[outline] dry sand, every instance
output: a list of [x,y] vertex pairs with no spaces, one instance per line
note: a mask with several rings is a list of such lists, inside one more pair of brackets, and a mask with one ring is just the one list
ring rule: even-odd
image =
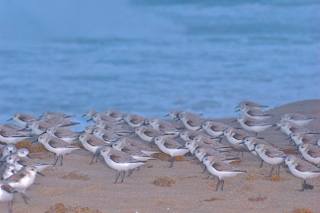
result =
[[[281,178],[266,178],[271,168],[267,165],[259,169],[259,163],[255,157],[246,154],[241,163],[235,166],[242,169],[246,169],[249,173],[225,180],[225,191],[215,192],[216,181],[211,178],[207,179],[207,174],[202,174],[201,169],[196,161],[184,160],[177,162],[173,168],[168,168],[169,163],[166,161],[156,160],[148,162],[139,172],[135,172],[132,176],[126,179],[124,184],[113,184],[115,172],[107,167],[103,162],[89,165],[91,155],[83,150],[65,157],[64,166],[50,169],[44,172],[46,177],[37,176],[36,184],[27,191],[32,201],[26,206],[18,195],[14,207],[14,213],[72,212],[87,213],[162,213],[198,212],[202,213],[211,212],[256,212],[297,213],[301,212],[316,213],[320,212],[320,178],[312,180],[311,183],[315,186],[314,190],[299,192],[301,181],[288,173],[282,167]],[[275,120],[279,119],[280,114],[290,112],[298,112],[315,115],[320,118],[320,99],[287,104],[269,111],[275,114]],[[286,139],[285,135],[275,130],[269,130],[260,134],[271,142],[281,147],[293,148]],[[41,161],[52,162],[53,155],[43,154]],[[311,129],[320,129],[320,119],[309,125]],[[0,204],[0,212],[5,212],[5,204]]]

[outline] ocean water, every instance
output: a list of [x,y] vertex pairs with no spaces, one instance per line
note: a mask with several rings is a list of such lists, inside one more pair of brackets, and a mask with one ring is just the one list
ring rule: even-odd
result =
[[266,1],[252,0],[126,0],[93,0],[57,0],[53,1],[45,0],[0,0],[0,117],[4,119],[16,112],[26,112],[38,114],[44,111],[62,111],[75,114],[79,114],[91,109],[103,110],[111,108],[151,116],[161,116],[171,110],[180,109],[200,112],[207,116],[215,117],[234,116],[234,106],[243,99],[248,99],[274,106],[297,100],[320,98],[320,0],[270,0]]

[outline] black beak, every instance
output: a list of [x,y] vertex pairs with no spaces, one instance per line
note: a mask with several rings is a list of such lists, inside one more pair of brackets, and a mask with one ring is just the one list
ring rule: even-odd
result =
[[46,176],[44,174],[38,171],[37,174],[41,175],[42,176]]

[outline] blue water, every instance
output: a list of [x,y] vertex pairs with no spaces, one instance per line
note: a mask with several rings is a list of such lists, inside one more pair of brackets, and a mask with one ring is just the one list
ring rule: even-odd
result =
[[320,66],[320,1],[309,0],[270,0],[266,1],[240,0],[130,0],[107,0],[57,0],[53,1],[45,0],[0,0],[0,116],[4,118],[18,111],[37,113],[45,111],[62,111],[79,114],[91,108],[99,110],[114,108],[150,116],[160,116],[173,109],[182,109],[205,113],[205,115],[217,117],[234,115],[233,108],[241,99],[249,99],[273,106],[297,100],[319,98]]

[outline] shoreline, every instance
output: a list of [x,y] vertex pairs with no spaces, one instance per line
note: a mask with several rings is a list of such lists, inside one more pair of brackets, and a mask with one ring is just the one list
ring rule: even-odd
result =
[[[248,173],[226,180],[225,191],[215,192],[216,181],[211,178],[207,179],[207,174],[202,174],[201,169],[197,162],[186,159],[176,162],[173,168],[168,168],[168,162],[159,159],[147,162],[140,170],[136,172],[122,184],[113,184],[115,172],[107,167],[102,161],[89,166],[91,155],[83,149],[65,157],[64,166],[47,169],[44,173],[45,177],[38,176],[35,183],[27,192],[31,200],[28,206],[24,204],[20,196],[16,196],[14,207],[14,213],[41,213],[45,212],[52,213],[56,212],[105,213],[113,212],[118,213],[146,213],[150,212],[161,213],[200,212],[198,213],[221,212],[233,213],[242,212],[254,212],[313,213],[320,212],[319,198],[320,190],[320,178],[316,178],[310,181],[314,186],[314,190],[299,193],[300,180],[287,173],[285,168],[281,168],[280,178],[266,178],[271,167],[267,165],[259,170],[259,162],[252,156],[246,153],[239,164],[233,165],[237,168],[246,169]],[[320,100],[307,100],[286,104],[267,111],[275,115],[273,119],[278,119],[282,113],[297,112],[313,115],[318,118],[307,127],[313,130],[320,130]],[[291,145],[285,135],[278,131],[272,129],[266,131],[261,134],[267,141],[284,149]],[[38,161],[53,162],[53,156],[45,153]],[[69,210],[63,210],[60,204],[61,209],[49,211],[50,207],[58,203],[65,205]],[[155,184],[158,178],[168,180],[169,184]],[[216,120],[227,122],[232,118],[221,118]],[[0,209],[5,209],[5,204],[1,203]],[[300,211],[296,209],[305,209]]]

